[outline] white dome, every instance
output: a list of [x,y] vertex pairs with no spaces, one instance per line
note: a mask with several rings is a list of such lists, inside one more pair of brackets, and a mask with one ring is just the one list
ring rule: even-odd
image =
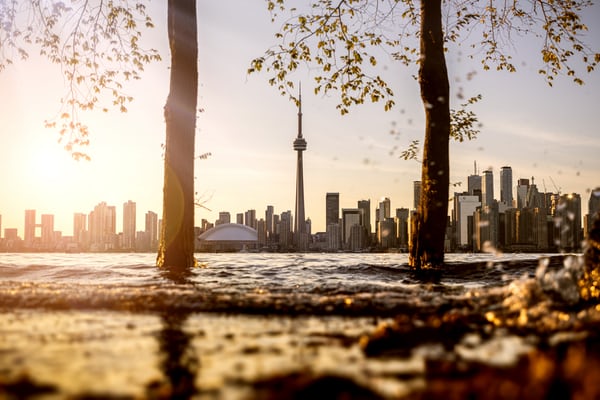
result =
[[245,225],[232,223],[230,224],[224,224],[218,225],[201,234],[198,238],[202,241],[216,241],[239,242],[250,242],[258,240],[257,231],[254,229]]

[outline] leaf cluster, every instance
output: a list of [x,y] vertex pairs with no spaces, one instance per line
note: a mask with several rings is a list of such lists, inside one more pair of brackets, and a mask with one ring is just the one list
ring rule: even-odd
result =
[[[80,112],[100,108],[106,113],[111,106],[122,112],[127,112],[127,104],[134,99],[123,90],[124,81],[137,80],[147,64],[161,59],[157,50],[143,48],[140,44],[142,29],[154,27],[144,2],[127,0],[104,0],[98,1],[82,0],[58,1],[24,0],[2,0],[0,4],[0,72],[17,59],[27,60],[30,51],[36,49],[51,62],[60,66],[66,85],[66,92],[61,100],[62,105],[58,116],[46,122],[47,127],[58,128],[61,141],[74,158],[88,158],[83,149],[89,142],[89,129],[80,119]],[[107,104],[100,100],[106,97],[110,99]]]
[[[401,53],[397,51],[402,45],[402,38],[387,32],[387,20],[396,18],[398,13],[396,10],[402,2],[393,0],[374,1],[362,0],[342,0],[334,2],[327,0],[312,1],[306,12],[300,12],[294,8],[289,9],[292,16],[286,19],[276,37],[280,44],[268,49],[264,56],[252,60],[248,73],[264,70],[271,73],[269,83],[280,91],[282,95],[290,94],[295,85],[291,76],[303,63],[313,70],[315,83],[314,90],[316,94],[340,91],[340,103],[337,107],[341,114],[346,114],[351,106],[361,104],[366,101],[383,102],[385,111],[394,106],[393,91],[378,72],[377,66],[379,62],[375,54],[382,52],[409,64],[415,61],[417,52],[415,47],[405,46],[406,52]],[[286,8],[283,0],[266,1],[274,22],[280,15]],[[407,1],[408,9],[402,16],[416,18],[414,8],[411,1]]]
[[[418,2],[410,0],[313,0],[299,9],[289,6],[292,0],[266,0],[273,22],[283,20],[280,30],[275,36],[278,44],[268,49],[263,56],[252,60],[248,73],[266,70],[270,74],[269,83],[277,88],[281,94],[293,96],[290,89],[294,88],[293,73],[304,63],[314,75],[316,93],[339,92],[340,100],[337,107],[342,114],[348,113],[350,107],[368,101],[384,103],[384,109],[388,110],[394,105],[393,90],[377,71],[382,57],[388,56],[406,65],[419,64],[418,40],[421,34]],[[569,75],[578,85],[584,82],[577,72],[582,66],[585,72],[592,72],[600,60],[600,55],[582,41],[587,28],[581,21],[581,15],[593,0],[516,0],[505,2],[486,0],[448,0],[443,3],[443,27],[446,40],[471,49],[470,58],[480,58],[484,70],[492,69],[514,72],[518,68],[510,53],[521,39],[527,36],[538,41],[542,67],[539,71],[550,85],[558,75]],[[456,115],[461,122],[454,131],[457,138],[469,138],[467,132],[459,129],[475,115],[460,113]]]

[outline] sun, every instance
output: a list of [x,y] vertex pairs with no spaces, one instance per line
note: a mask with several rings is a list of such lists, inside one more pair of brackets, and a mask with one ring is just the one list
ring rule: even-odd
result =
[[72,175],[78,164],[62,146],[55,142],[50,143],[44,143],[31,146],[31,150],[28,159],[27,168],[30,170],[28,174],[31,179],[36,181],[40,186],[57,186],[61,183],[72,179]]

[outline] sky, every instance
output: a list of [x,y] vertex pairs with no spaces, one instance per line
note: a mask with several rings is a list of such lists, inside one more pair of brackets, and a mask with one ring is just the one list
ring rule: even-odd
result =
[[[117,231],[121,230],[123,202],[136,201],[138,230],[143,230],[144,214],[150,210],[162,215],[162,151],[165,129],[162,113],[168,90],[169,75],[165,1],[153,1],[150,9],[157,28],[147,32],[143,42],[159,50],[164,61],[147,66],[140,81],[126,84],[125,90],[134,97],[128,112],[86,113],[82,117],[91,129],[90,161],[74,161],[58,142],[58,132],[44,127],[44,121],[55,117],[66,88],[58,67],[35,55],[0,72],[0,194],[1,236],[6,228],[17,228],[22,238],[25,209],[37,209],[38,223],[42,214],[55,214],[55,230],[71,236],[74,212],[88,213],[102,200],[117,207]],[[268,74],[246,74],[251,60],[276,43],[274,36],[280,25],[272,24],[264,0],[199,0],[199,106],[203,111],[198,118],[196,154],[212,153],[208,159],[196,161],[196,190],[205,207],[196,209],[196,225],[204,218],[213,223],[221,210],[230,212],[235,222],[235,215],[254,208],[259,219],[269,205],[274,205],[276,214],[294,209],[296,154],[291,146],[297,134],[297,106],[268,84]],[[468,97],[482,93],[483,99],[473,107],[482,125],[480,135],[473,141],[451,144],[451,193],[466,190],[466,177],[474,172],[474,161],[479,171],[491,168],[494,172],[496,195],[499,199],[499,168],[511,165],[514,179],[534,177],[540,191],[580,193],[585,214],[590,190],[600,185],[600,71],[583,75],[586,85],[576,86],[569,77],[558,78],[551,89],[537,72],[541,65],[533,41],[516,39],[511,53],[519,69],[517,73],[483,71],[478,60],[471,60],[455,48],[446,53],[452,92],[451,106],[459,106],[459,92]],[[390,197],[392,209],[413,206],[413,181],[420,179],[420,163],[399,158],[397,154],[413,140],[422,138],[424,116],[417,83],[413,77],[416,71],[384,57],[378,64],[395,94],[396,107],[385,113],[382,104],[365,104],[340,117],[335,95],[313,95],[313,72],[305,68],[295,74],[302,83],[303,134],[309,146],[304,153],[305,215],[312,220],[313,232],[325,230],[325,193],[339,191],[341,208],[355,208],[358,200],[371,199],[372,214],[383,197]],[[595,4],[584,16],[589,29],[586,42],[600,52],[600,4]]]

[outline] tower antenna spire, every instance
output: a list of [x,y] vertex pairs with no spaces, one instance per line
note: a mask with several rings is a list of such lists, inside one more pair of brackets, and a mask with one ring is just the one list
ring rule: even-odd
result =
[[301,89],[301,82],[299,82],[299,87],[298,106],[298,138],[302,138],[302,111],[301,106],[302,108]]
[[304,200],[303,162],[302,152],[306,150],[307,146],[307,142],[302,136],[302,122],[301,99],[301,84],[299,85],[298,108],[298,132],[297,137],[293,143],[293,147],[297,154],[296,196],[296,200],[294,220],[294,229],[296,248],[300,250],[307,250],[308,244],[305,215]]

